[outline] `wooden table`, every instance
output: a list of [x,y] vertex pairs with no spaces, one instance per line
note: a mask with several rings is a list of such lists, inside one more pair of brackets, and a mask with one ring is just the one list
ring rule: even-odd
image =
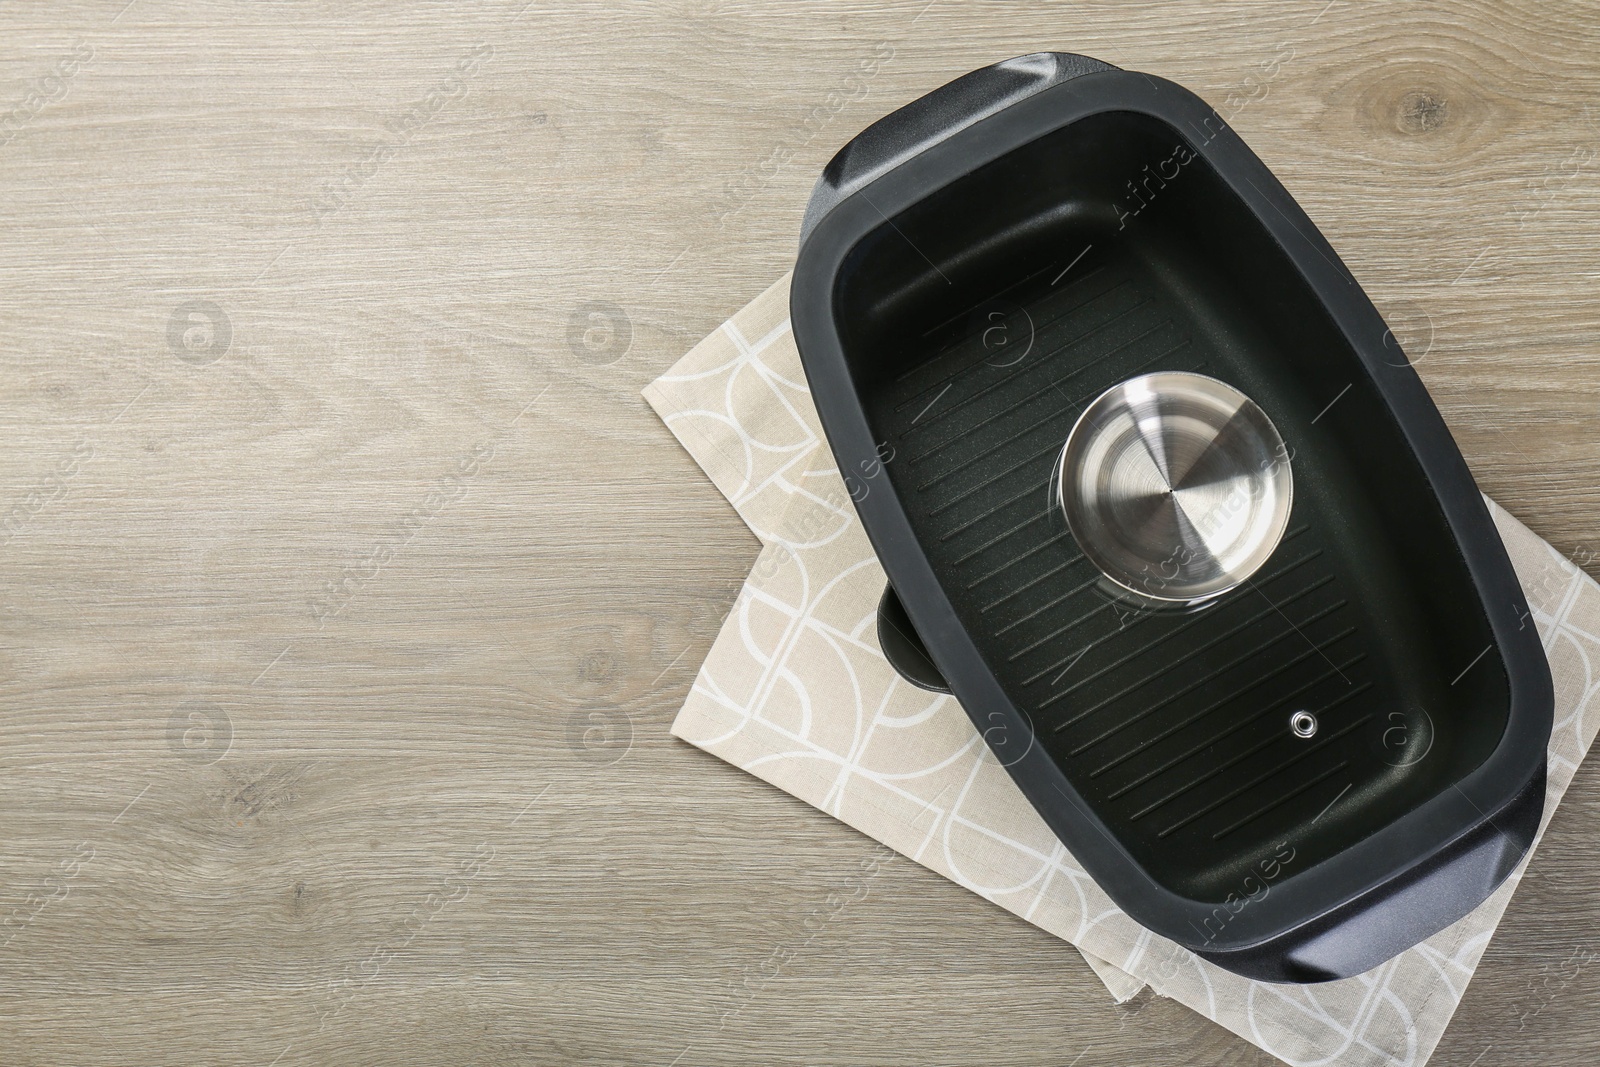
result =
[[[788,267],[810,183],[835,148],[872,119],[970,68],[1035,49],[1067,49],[1180,80],[1218,105],[1315,218],[1405,341],[1487,493],[1600,574],[1600,304],[1600,10],[1580,2],[1136,4],[587,3],[257,5],[104,0],[9,5],[0,17],[0,382],[0,1061],[9,1064],[899,1064],[1266,1064],[1274,1061],[1186,1009],[1148,995],[1117,1009],[1073,949],[908,862],[894,865],[815,938],[801,925],[871,847],[821,813],[669,737],[668,726],[758,549],[755,541],[639,397],[639,389]],[[1600,767],[1581,770],[1434,1062],[1580,1064],[1600,1058],[1600,969],[1568,963],[1599,948]],[[727,1019],[741,976],[783,944],[801,945],[791,966]]]

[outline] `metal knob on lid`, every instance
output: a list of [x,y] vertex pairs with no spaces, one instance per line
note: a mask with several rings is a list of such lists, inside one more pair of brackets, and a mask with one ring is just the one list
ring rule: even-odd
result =
[[1057,488],[1068,525],[1086,557],[1120,588],[1157,601],[1184,603],[1215,597],[1243,583],[1266,562],[1285,534],[1292,504],[1292,473],[1286,447],[1266,414],[1239,390],[1208,376],[1183,372],[1158,372],[1130,379],[1107,390],[1086,408],[1072,429],[1060,459]]

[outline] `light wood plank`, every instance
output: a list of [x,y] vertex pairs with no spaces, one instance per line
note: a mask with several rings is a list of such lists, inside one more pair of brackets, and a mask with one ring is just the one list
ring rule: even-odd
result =
[[[1066,49],[1180,80],[1219,105],[1235,93],[1233,123],[1304,204],[1390,319],[1433,343],[1420,369],[1486,491],[1566,552],[1598,553],[1600,184],[1600,13],[1583,2],[1139,4],[590,3],[248,5],[114,0],[11,4],[0,16],[0,101],[19,101],[76,49],[94,52],[0,148],[0,513],[17,515],[0,564],[0,914],[27,916],[0,956],[0,1059],[7,1063],[1077,1063],[1269,1064],[1268,1057],[1175,1004],[1146,998],[1116,1009],[1072,949],[904,861],[752,995],[746,979],[854,867],[870,843],[830,819],[668,736],[667,727],[756,553],[755,541],[639,398],[642,386],[789,266],[806,194],[830,153],[871,120],[968,69],[1028,50]],[[1600,990],[1592,967],[1563,979],[1560,962],[1596,941],[1600,771],[1581,772],[1434,1062],[1591,1062]],[[174,310],[196,300],[222,308],[232,336],[215,363],[180,360],[167,339]],[[568,346],[568,319],[591,300],[623,308],[632,341],[607,364]],[[461,63],[466,88],[378,163],[371,152]],[[881,41],[894,57],[816,130],[805,119]],[[1247,81],[1279,49],[1293,50],[1276,78]]]

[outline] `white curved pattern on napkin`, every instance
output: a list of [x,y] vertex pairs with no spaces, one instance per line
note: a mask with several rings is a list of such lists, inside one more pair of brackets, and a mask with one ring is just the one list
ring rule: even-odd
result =
[[[1034,813],[955,701],[910,687],[882,659],[873,622],[884,579],[823,439],[787,326],[787,282],[783,279],[646,390],[646,396],[749,524],[768,541],[673,726],[673,733],[796,796],[1080,948],[1115,994],[1130,995],[1144,981],[1287,1062],[1298,1065],[1422,1065],[1436,1046],[1520,878],[1521,870],[1467,918],[1366,975],[1311,987],[1263,985],[1221,970],[1141,928],[1112,904]],[[1545,819],[1549,819],[1600,725],[1590,710],[1598,687],[1594,667],[1600,631],[1600,586],[1491,502],[1490,507],[1526,591],[1556,682],[1556,708]]]

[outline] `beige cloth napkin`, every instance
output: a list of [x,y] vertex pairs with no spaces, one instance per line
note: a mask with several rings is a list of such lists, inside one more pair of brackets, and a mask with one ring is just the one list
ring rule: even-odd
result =
[[[911,687],[884,660],[875,640],[875,610],[885,581],[821,431],[788,325],[787,276],[709,336],[644,392],[647,399],[765,545],[673,726],[673,733],[792,794],[1078,947],[1119,1000],[1149,984],[1292,1065],[1421,1067],[1435,1049],[1521,876],[1522,868],[1472,915],[1363,976],[1309,987],[1256,983],[1215,967],[1139,926],[1116,907],[1054,837],[992,756],[955,700]],[[1590,659],[1600,641],[1600,586],[1492,502],[1490,508],[1526,592],[1554,675],[1556,699],[1545,820],[1549,819],[1595,735],[1600,716],[1588,714],[1598,689]]]

